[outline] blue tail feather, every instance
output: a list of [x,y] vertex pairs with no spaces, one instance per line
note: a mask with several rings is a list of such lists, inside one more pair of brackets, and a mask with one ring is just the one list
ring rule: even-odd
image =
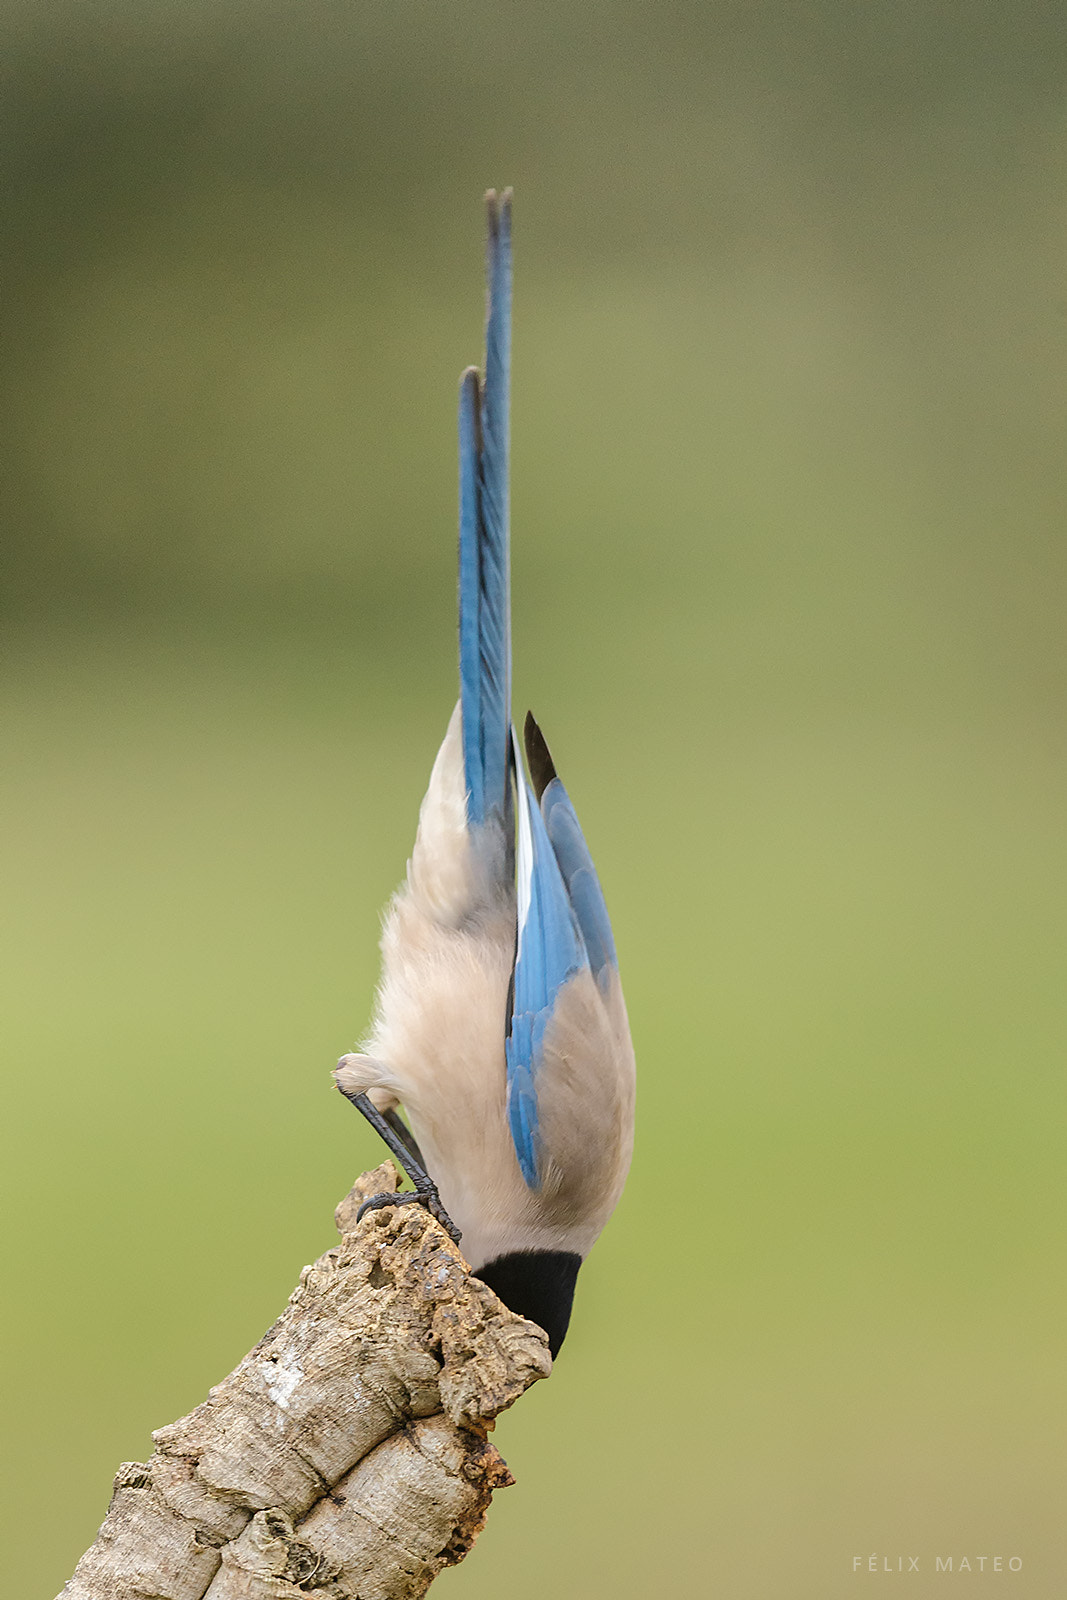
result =
[[510,369],[511,266],[510,190],[499,199],[491,192],[488,197],[488,304],[485,380],[481,386],[475,371],[463,374],[459,413],[460,481],[460,667],[465,775],[470,823],[479,825],[496,818],[507,828],[511,815],[509,761],[510,697],[510,584],[508,538],[508,424]]
[[479,494],[480,418],[481,405],[479,373],[471,367],[462,376],[459,401],[459,638],[464,768],[471,821],[484,821],[481,745],[482,714],[481,707],[480,589],[481,585]]

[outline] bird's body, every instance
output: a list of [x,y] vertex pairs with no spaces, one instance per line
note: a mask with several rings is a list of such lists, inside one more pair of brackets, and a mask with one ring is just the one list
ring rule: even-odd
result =
[[341,1059],[337,1082],[349,1099],[366,1093],[381,1112],[403,1105],[425,1166],[461,1236],[467,1262],[513,1307],[547,1327],[555,1350],[566,1331],[575,1276],[621,1195],[633,1147],[634,1059],[606,907],[579,826],[536,724],[528,717],[525,744],[534,788],[526,781],[511,720],[507,503],[507,393],[510,308],[510,197],[490,198],[490,305],[485,386],[469,371],[461,389],[460,698],[432,771],[407,877],[389,907],[382,940],[383,969],[370,1036],[362,1053]]

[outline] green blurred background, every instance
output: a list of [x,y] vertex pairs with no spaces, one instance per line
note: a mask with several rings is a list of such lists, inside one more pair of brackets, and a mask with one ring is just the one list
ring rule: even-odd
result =
[[518,1479],[442,1597],[716,1594],[735,1600],[830,1600],[892,1583],[851,1569],[854,1555],[920,1556],[910,1595],[941,1593],[934,1555],[1022,1557],[1013,1595],[1063,1595],[1064,803],[1065,29],[1048,5],[631,3],[132,1],[6,3],[1,10],[7,281],[3,296],[5,973],[7,1030],[5,1576],[12,1595],[51,1597],[103,1517],[113,1471],[230,1369],[282,1307],[302,1265],[332,1243],[332,1206],[379,1148],[331,1090],[328,1069],[365,1027],[377,972],[378,911],[402,874],[425,781],[454,698],[454,399],[459,370],[482,351],[482,189],[511,182],[517,189],[513,528],[517,708],[536,708],[588,830],[613,914],[640,1064],[639,1138],[628,1194],[587,1268],[559,1370],[503,1420],[496,1436]]

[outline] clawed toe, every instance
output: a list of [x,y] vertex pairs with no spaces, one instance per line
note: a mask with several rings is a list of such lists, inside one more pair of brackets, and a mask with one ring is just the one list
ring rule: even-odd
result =
[[417,1198],[412,1195],[406,1195],[384,1192],[372,1196],[363,1201],[358,1210],[356,1220],[360,1221],[366,1212],[400,1204],[406,1199]]
[[356,1213],[358,1222],[367,1211],[409,1204],[422,1204],[445,1230],[456,1244],[461,1240],[461,1234],[442,1205],[436,1191],[426,1191],[416,1190],[399,1193],[382,1193],[370,1197],[363,1202]]

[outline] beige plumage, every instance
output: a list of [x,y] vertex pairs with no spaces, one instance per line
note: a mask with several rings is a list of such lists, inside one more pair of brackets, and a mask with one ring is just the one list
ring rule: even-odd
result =
[[389,906],[382,939],[383,970],[365,1053],[345,1056],[336,1068],[337,1083],[349,1094],[368,1092],[379,1109],[402,1104],[446,1209],[463,1233],[462,1249],[474,1269],[508,1251],[569,1250],[585,1258],[622,1192],[632,1153],[635,1082],[634,1058],[621,986],[613,967],[598,981],[587,968],[571,982],[546,1030],[545,1055],[537,1083],[545,1170],[540,1190],[528,1189],[519,1167],[506,1115],[507,1080],[504,1045],[516,935],[516,894],[472,836],[466,820],[460,708],[457,704],[434,766],[406,879]]

